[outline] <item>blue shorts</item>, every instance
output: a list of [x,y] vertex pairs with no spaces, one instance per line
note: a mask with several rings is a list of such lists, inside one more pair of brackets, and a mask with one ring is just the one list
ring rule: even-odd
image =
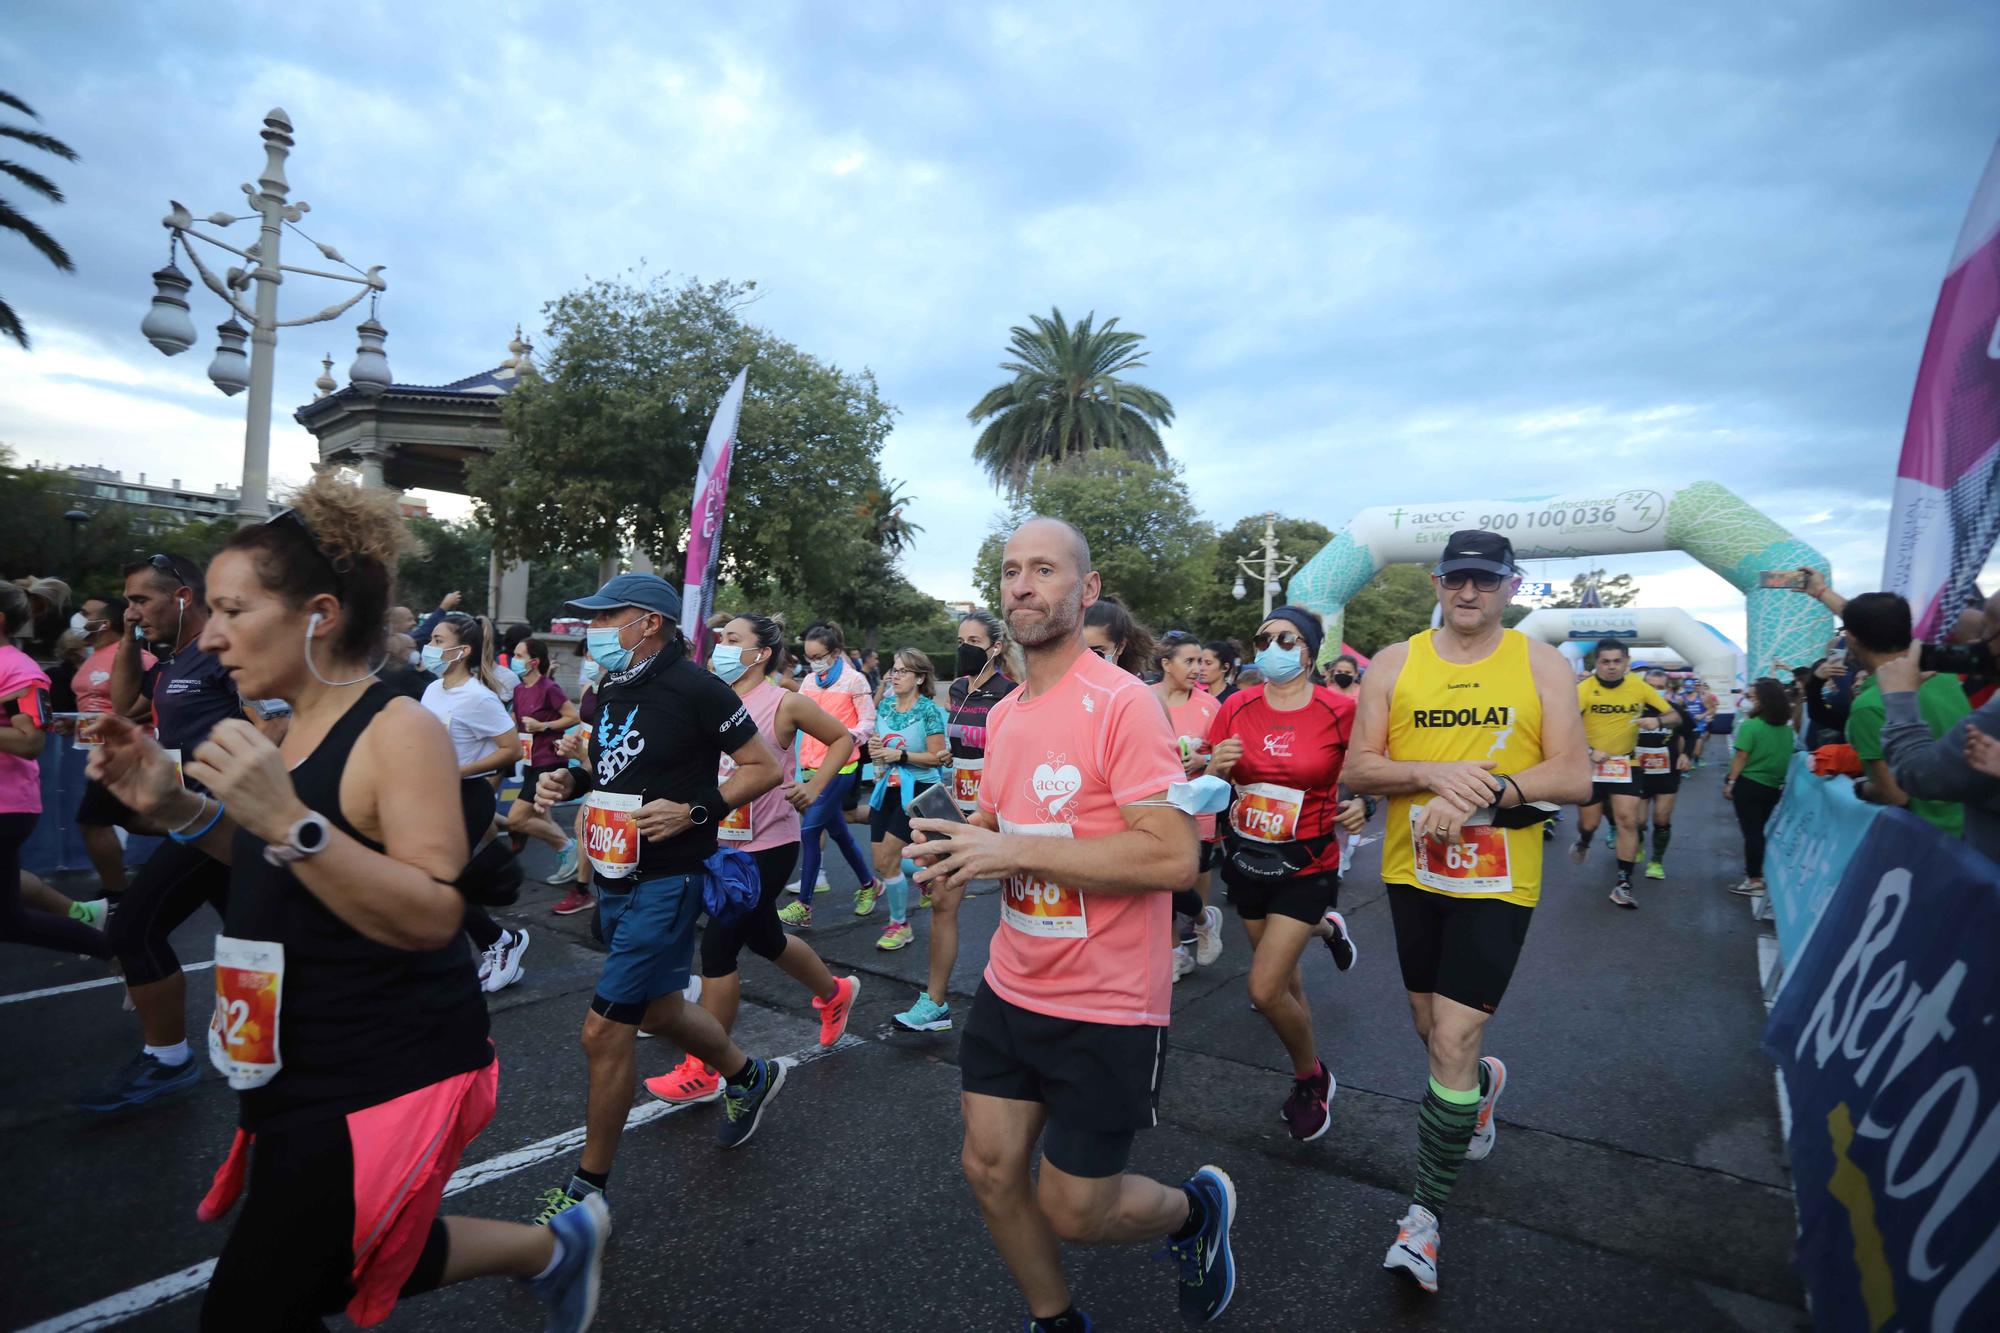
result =
[[640,882],[628,890],[615,890],[601,882],[596,885],[600,926],[609,955],[604,965],[592,1005],[594,1011],[615,1021],[637,1024],[652,1000],[681,991],[688,982],[694,949],[697,921],[703,909],[703,873],[666,876]]

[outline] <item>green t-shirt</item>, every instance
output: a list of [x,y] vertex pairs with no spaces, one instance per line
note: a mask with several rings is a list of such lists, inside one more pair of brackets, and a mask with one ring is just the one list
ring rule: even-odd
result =
[[[1972,710],[1957,677],[1940,673],[1923,681],[1916,692],[1918,711],[1934,739],[1941,737]],[[1880,738],[1885,720],[1885,705],[1873,677],[1855,694],[1846,728],[1847,740],[1864,763],[1885,758]],[[1911,798],[1907,809],[1954,837],[1962,836],[1963,812],[1962,803]]]
[[1773,788],[1781,788],[1784,784],[1795,747],[1795,736],[1789,727],[1771,724],[1758,717],[1752,716],[1740,721],[1734,736],[1734,749],[1748,754],[1749,758],[1739,776]]

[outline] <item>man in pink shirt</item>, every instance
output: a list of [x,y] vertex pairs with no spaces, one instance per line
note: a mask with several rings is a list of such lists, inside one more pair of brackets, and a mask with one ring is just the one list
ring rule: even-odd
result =
[[[1155,1124],[1172,988],[1171,894],[1194,883],[1198,858],[1194,821],[1163,799],[1184,774],[1165,713],[1142,682],[1084,650],[1083,612],[1101,593],[1086,539],[1066,522],[1036,517],[1015,530],[1003,550],[1002,609],[1028,664],[1023,686],[991,709],[978,811],[966,822],[917,819],[910,855],[929,863],[919,880],[960,887],[977,878],[1002,880],[1002,915],[961,1045],[963,1166],[997,1248],[1029,1305],[1031,1333],[1083,1333],[1091,1323],[1071,1302],[1057,1242],[1167,1243],[1178,1265],[1182,1314],[1203,1323],[1220,1315],[1232,1296],[1235,1273],[1228,1239],[1236,1203],[1233,1183],[1220,1169],[1206,1165],[1179,1188],[1125,1173],[1136,1130]],[[1029,1175],[1036,1139],[1044,1140],[1039,1185]]]

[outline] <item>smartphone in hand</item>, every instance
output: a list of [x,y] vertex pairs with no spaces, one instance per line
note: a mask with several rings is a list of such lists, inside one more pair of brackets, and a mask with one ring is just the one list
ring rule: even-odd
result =
[[924,791],[912,799],[908,808],[913,817],[960,822],[968,822],[964,813],[959,809],[945,783],[941,782],[928,785]]
[[1804,574],[1798,569],[1790,570],[1764,570],[1759,573],[1759,587],[1766,589],[1782,589],[1804,591]]

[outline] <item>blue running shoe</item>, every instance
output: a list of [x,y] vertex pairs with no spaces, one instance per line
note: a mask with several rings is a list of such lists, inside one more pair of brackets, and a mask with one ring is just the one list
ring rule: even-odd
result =
[[[1026,1333],[1044,1333],[1049,1326],[1040,1320],[1031,1317],[1026,1323]],[[1095,1327],[1094,1322],[1087,1314],[1081,1311],[1077,1311],[1083,1333],[1092,1333]]]
[[538,1300],[549,1308],[544,1333],[584,1333],[594,1320],[600,1292],[602,1255],[612,1229],[608,1206],[602,1193],[594,1193],[555,1215],[548,1224],[562,1245],[562,1256],[552,1273],[524,1280]]
[[167,1095],[193,1086],[200,1081],[201,1073],[199,1062],[193,1057],[176,1066],[168,1065],[142,1050],[109,1084],[85,1094],[76,1103],[83,1110],[109,1112],[140,1106]]
[[734,1148],[746,1143],[758,1129],[762,1116],[785,1082],[786,1066],[784,1061],[753,1059],[755,1071],[750,1083],[740,1088],[725,1081],[723,1086],[725,1115],[718,1128],[718,1145],[724,1148]]
[[1184,1319],[1203,1324],[1221,1316],[1233,1296],[1235,1273],[1229,1235],[1236,1207],[1236,1194],[1231,1177],[1214,1165],[1205,1165],[1182,1186],[1202,1202],[1203,1226],[1193,1237],[1183,1241],[1170,1241],[1167,1250],[1180,1268],[1180,1304]]

